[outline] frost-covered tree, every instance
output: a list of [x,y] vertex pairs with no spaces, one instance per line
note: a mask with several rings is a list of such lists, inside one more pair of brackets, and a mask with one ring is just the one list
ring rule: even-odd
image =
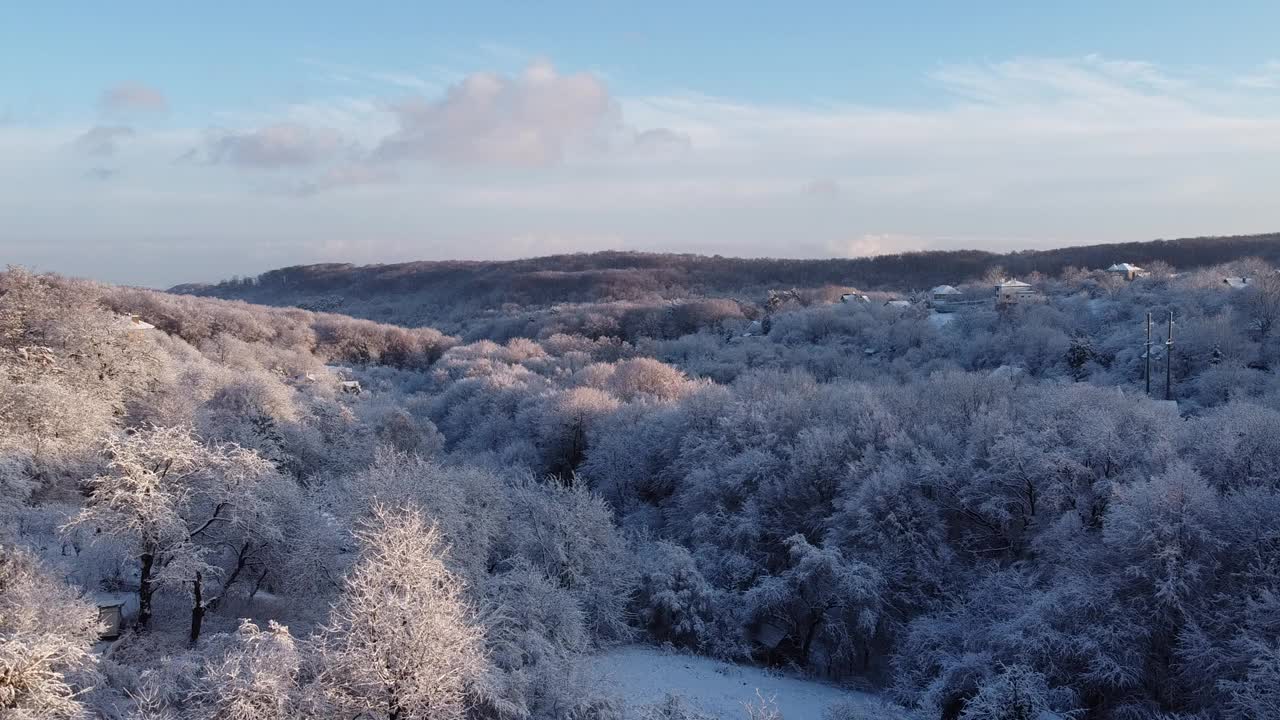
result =
[[698,569],[692,556],[684,547],[665,541],[643,544],[635,550],[639,560],[639,572],[630,608],[637,622],[655,641],[696,649],[705,648],[715,640],[718,629],[715,623],[718,594]]
[[607,393],[587,387],[580,387],[549,397],[538,418],[535,422],[539,448],[544,459],[545,467],[549,473],[569,478],[583,462],[588,451],[588,431],[605,416],[619,407],[618,401]]
[[506,487],[510,508],[520,508],[522,516],[518,522],[512,522],[494,550],[511,565],[526,564],[538,570],[572,595],[585,613],[586,625],[592,637],[605,642],[625,638],[631,634],[622,615],[635,578],[633,566],[627,559],[626,548],[614,527],[609,509],[601,499],[581,486],[564,486],[523,478]]
[[96,682],[94,667],[96,659],[91,650],[100,630],[95,607],[77,597],[73,589],[50,577],[31,554],[13,546],[0,544],[0,717],[15,720],[34,720],[83,717],[87,712],[81,701],[81,695]]
[[755,623],[772,625],[785,634],[777,650],[802,663],[820,662],[827,668],[847,667],[850,663],[866,669],[871,661],[869,655],[882,621],[883,579],[877,571],[863,563],[845,558],[837,548],[813,546],[800,534],[786,540],[790,553],[789,566],[779,575],[766,577],[747,593],[745,600]]
[[[206,446],[186,428],[153,428],[138,431],[108,441],[105,452],[109,461],[107,472],[87,480],[88,504],[67,527],[89,533],[92,538],[107,537],[126,542],[138,563],[138,628],[147,628],[152,614],[152,597],[158,589],[201,585],[205,578],[215,577],[221,572],[211,556],[222,541],[242,536],[248,529],[261,530],[253,524],[268,521],[262,488],[275,474],[274,466],[254,452],[232,445]],[[204,607],[197,601],[192,618],[192,640],[197,639]]]
[[468,705],[468,688],[486,672],[482,634],[465,596],[462,581],[445,567],[443,538],[416,509],[393,510],[378,506],[360,533],[361,557],[345,581],[323,633],[321,682],[334,706],[342,712],[401,720],[447,720],[464,718]]
[[1219,686],[1228,696],[1226,717],[1236,720],[1270,717],[1280,717],[1280,647],[1270,643],[1258,643],[1250,647],[1252,655],[1245,678],[1219,681]]
[[966,702],[959,720],[1050,720],[1059,716],[1051,712],[1050,693],[1042,676],[1022,666],[1016,665],[1002,668],[1000,673],[990,681],[982,685],[975,696]]
[[243,620],[235,635],[234,644],[223,656],[209,662],[203,670],[201,682],[191,699],[210,720],[286,720],[303,716],[302,703],[299,696],[299,677],[306,660],[305,652],[285,627],[273,621],[264,629],[249,620]]
[[536,569],[521,564],[489,579],[484,588],[487,651],[493,667],[476,687],[478,704],[486,716],[539,718],[566,716],[586,706],[594,694],[584,683],[580,666],[584,655],[592,647],[582,608],[573,595]]

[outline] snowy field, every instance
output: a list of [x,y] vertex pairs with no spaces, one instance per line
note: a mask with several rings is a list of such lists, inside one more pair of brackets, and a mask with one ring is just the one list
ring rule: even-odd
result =
[[746,703],[759,705],[759,697],[770,699],[785,720],[851,720],[912,717],[888,708],[876,696],[840,688],[835,685],[770,672],[760,668],[730,664],[708,658],[676,653],[668,653],[656,648],[631,645],[605,652],[592,659],[588,671],[602,691],[615,693],[623,698],[630,710],[660,703],[669,695],[678,695],[693,709],[712,717],[727,720],[747,717]]

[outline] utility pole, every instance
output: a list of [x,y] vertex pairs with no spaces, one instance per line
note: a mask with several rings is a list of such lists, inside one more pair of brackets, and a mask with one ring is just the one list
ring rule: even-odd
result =
[[1166,400],[1172,400],[1171,385],[1172,351],[1174,341],[1173,338],[1173,312],[1169,310],[1168,321],[1168,337],[1166,343],[1166,351],[1165,355],[1166,365]]
[[1144,356],[1145,360],[1145,371],[1144,375],[1145,383],[1145,393],[1150,397],[1151,363],[1151,355],[1152,343],[1151,338],[1152,320],[1151,313],[1148,311],[1146,321],[1146,337],[1145,352]]

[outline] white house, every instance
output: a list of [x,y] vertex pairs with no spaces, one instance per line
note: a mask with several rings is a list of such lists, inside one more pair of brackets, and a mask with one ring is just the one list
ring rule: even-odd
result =
[[954,305],[965,304],[961,302],[962,294],[958,289],[950,285],[944,285],[935,286],[929,292],[928,299],[928,304],[939,312],[950,312],[955,309]]
[[934,287],[930,292],[930,297],[936,302],[946,302],[951,300],[962,293],[953,286],[944,284]]
[[143,331],[155,329],[154,325],[144,321],[137,315],[128,315],[120,314],[117,316],[120,323],[129,331]]
[[1147,271],[1138,266],[1126,262],[1114,264],[1106,269],[1107,272],[1119,275],[1128,281],[1146,275]]
[[1043,297],[1029,284],[1015,279],[1009,279],[996,286],[996,305],[1011,305],[1042,301]]

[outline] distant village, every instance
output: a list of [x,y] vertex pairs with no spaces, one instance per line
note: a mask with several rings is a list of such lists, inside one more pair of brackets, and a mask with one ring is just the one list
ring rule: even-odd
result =
[[[1001,310],[1047,302],[1048,298],[1031,283],[1015,278],[1004,278],[993,284],[971,283],[963,289],[947,284],[939,285],[925,292],[891,293],[874,293],[878,299],[873,299],[871,294],[852,288],[838,296],[841,303],[872,306],[877,303],[886,308],[904,310],[919,308],[929,310],[928,318],[937,328],[949,324],[955,313],[971,309],[992,308]],[[728,337],[730,343],[764,336],[769,333],[772,317],[788,300],[800,300],[795,290],[770,291],[763,318],[753,321],[743,330]],[[1107,267],[1104,272],[1120,281],[1127,282],[1150,276],[1151,272],[1135,263],[1119,262]],[[1224,289],[1239,290],[1253,286],[1255,279],[1242,276],[1228,276],[1221,279]],[[1168,277],[1177,277],[1180,273],[1169,273]]]
[[[1008,278],[996,283],[991,290],[984,292],[963,291],[954,286],[945,284],[937,286],[922,294],[913,294],[911,298],[894,297],[884,301],[883,306],[905,308],[922,305],[940,313],[950,313],[970,307],[1004,307],[1044,302],[1047,298],[1031,284],[1015,278]],[[1128,261],[1110,265],[1104,272],[1127,281],[1149,276],[1149,271]],[[841,303],[873,303],[867,294],[855,290],[840,295]],[[1243,289],[1250,286],[1252,278],[1238,277],[1223,277],[1222,283],[1229,289]]]

